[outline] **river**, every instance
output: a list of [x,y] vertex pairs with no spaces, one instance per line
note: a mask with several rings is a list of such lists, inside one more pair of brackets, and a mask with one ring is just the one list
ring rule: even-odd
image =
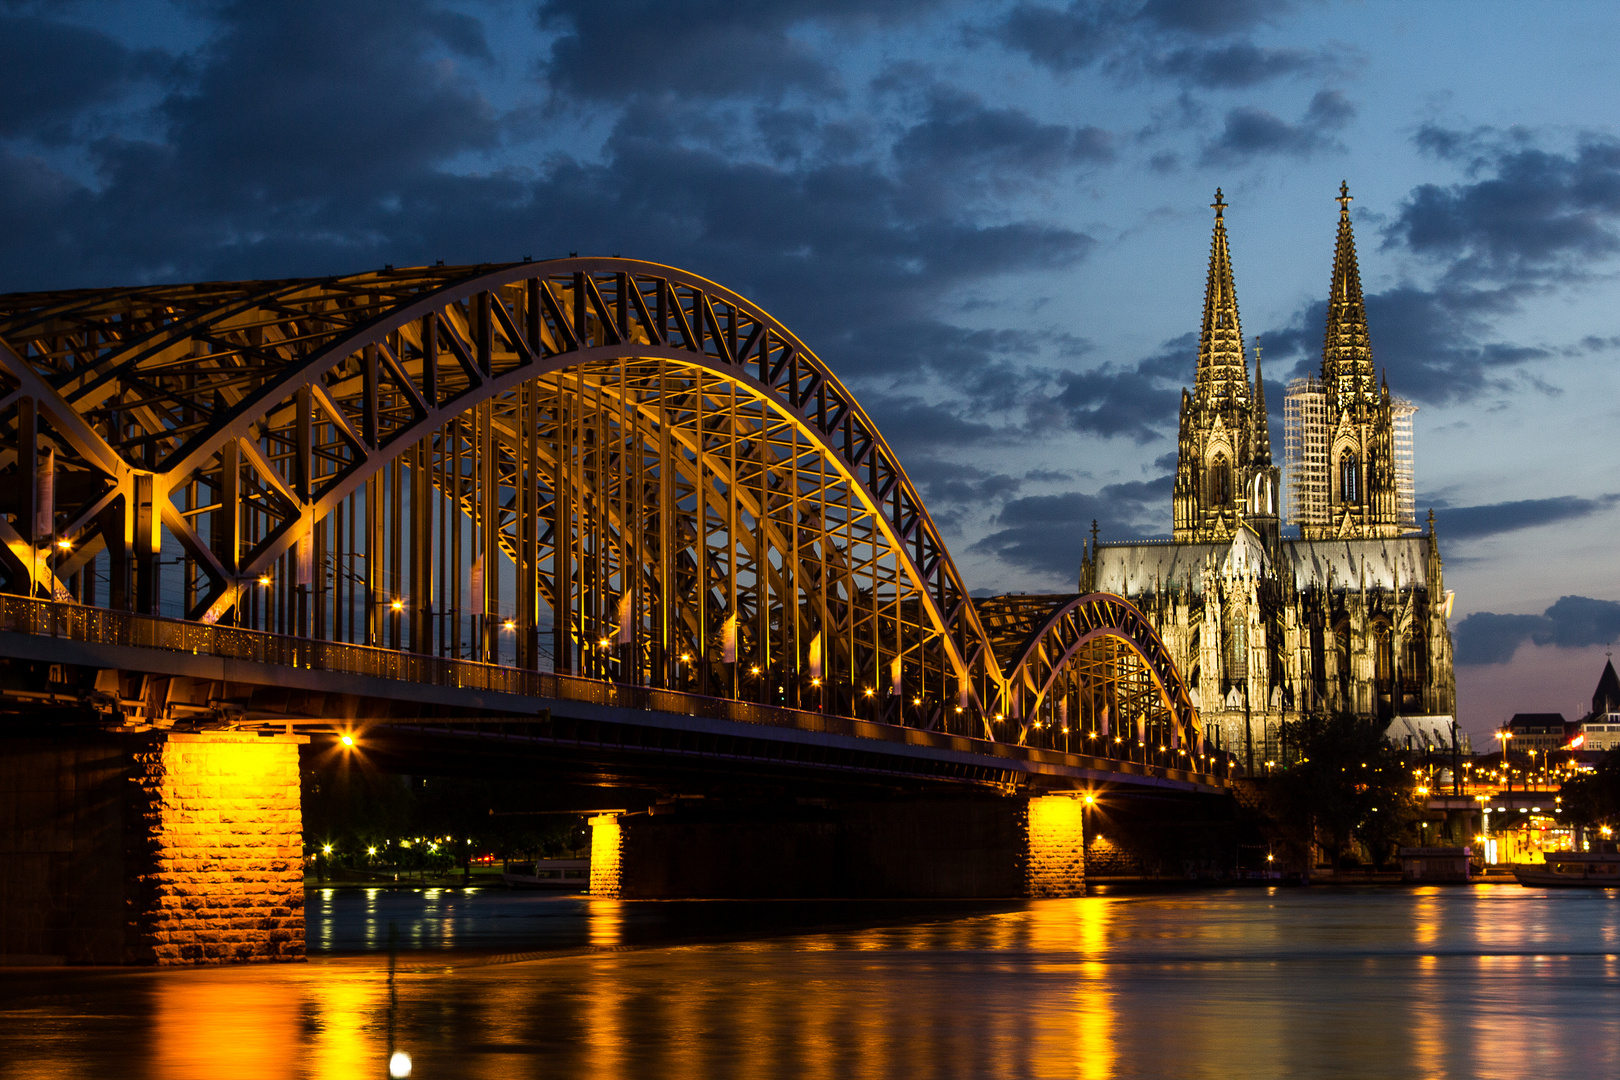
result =
[[1620,1076],[1620,896],[1613,891],[1546,891],[1507,886],[1351,890],[1276,888],[1003,903],[637,903],[473,890],[311,890],[308,964],[183,970],[0,969],[0,1078],[183,1078],[387,1077],[391,1053],[408,1054],[412,1077],[638,1080],[685,1078],[1301,1077],[1548,1078]]

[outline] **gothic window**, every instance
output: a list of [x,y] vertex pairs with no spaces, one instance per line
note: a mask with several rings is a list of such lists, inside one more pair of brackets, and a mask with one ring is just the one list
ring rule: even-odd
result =
[[1393,678],[1393,642],[1389,627],[1380,625],[1375,630],[1375,677],[1380,686],[1387,686]]
[[1231,470],[1223,455],[1217,455],[1210,469],[1209,480],[1210,503],[1214,506],[1224,506],[1231,501]]
[[1225,645],[1223,661],[1227,678],[1235,680],[1243,679],[1247,676],[1248,652],[1246,618],[1240,613],[1229,616],[1224,629]]
[[1345,503],[1354,503],[1360,501],[1358,463],[1355,453],[1348,450],[1341,458],[1340,467],[1340,502]]

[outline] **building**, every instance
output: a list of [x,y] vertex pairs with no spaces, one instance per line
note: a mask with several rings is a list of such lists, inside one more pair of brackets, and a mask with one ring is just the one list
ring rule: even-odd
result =
[[1592,710],[1579,722],[1575,737],[1580,739],[1579,748],[1588,751],[1608,751],[1620,745],[1620,679],[1617,675],[1610,656],[1592,698]]
[[1508,721],[1507,730],[1511,737],[1508,753],[1544,753],[1563,749],[1568,746],[1571,734],[1568,723],[1561,713],[1517,713]]
[[1321,373],[1286,404],[1289,519],[1301,535],[1284,539],[1259,358],[1251,380],[1240,326],[1223,197],[1218,193],[1194,387],[1182,393],[1171,541],[1097,542],[1083,552],[1079,588],[1124,594],[1151,618],[1193,690],[1210,739],[1254,770],[1283,753],[1281,723],[1307,715],[1348,712],[1386,722],[1391,736],[1409,746],[1451,746],[1456,734],[1449,607],[1431,512],[1426,532],[1413,529],[1411,406],[1391,396],[1386,380],[1376,379],[1351,227],[1348,188],[1342,187]]

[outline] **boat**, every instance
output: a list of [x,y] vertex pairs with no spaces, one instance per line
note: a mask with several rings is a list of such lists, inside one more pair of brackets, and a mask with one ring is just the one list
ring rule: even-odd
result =
[[1545,887],[1620,888],[1620,854],[1609,852],[1555,852],[1546,854],[1544,863],[1516,864],[1511,868],[1520,885]]
[[542,859],[523,862],[508,862],[503,868],[502,879],[509,888],[563,891],[583,891],[589,886],[589,859]]

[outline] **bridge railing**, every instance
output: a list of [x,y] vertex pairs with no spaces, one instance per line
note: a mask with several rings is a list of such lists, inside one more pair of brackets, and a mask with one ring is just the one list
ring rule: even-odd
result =
[[1058,764],[1080,761],[1111,772],[1203,783],[1226,772],[1204,773],[1155,764],[1013,745],[863,719],[697,694],[685,691],[619,683],[466,660],[430,656],[380,647],[326,641],[144,615],[12,595],[0,595],[0,631],[102,645],[141,648],[276,666],[472,690],[662,712],[759,725],[781,727]]

